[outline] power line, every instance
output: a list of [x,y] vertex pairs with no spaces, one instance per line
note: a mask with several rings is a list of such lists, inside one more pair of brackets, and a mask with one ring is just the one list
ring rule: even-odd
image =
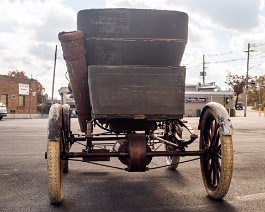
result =
[[264,58],[265,57],[265,53],[260,55],[254,56],[251,57],[250,55],[251,60],[252,59],[259,58]]
[[[238,50],[225,52],[221,53],[213,54],[207,54],[206,56],[212,57],[225,55],[234,53],[243,51],[245,49],[240,49]],[[261,43],[259,44],[253,44],[250,46],[254,47],[257,47],[265,45],[265,43]]]
[[[199,67],[203,64],[201,62],[201,64],[193,66],[186,65],[187,69],[191,69]],[[185,65],[184,64],[184,66],[185,66]]]
[[234,53],[239,52],[240,52],[245,49],[241,49],[239,50],[226,52],[222,53],[215,54],[211,54],[205,55],[211,57],[217,56],[220,56]]
[[34,76],[35,80],[36,79],[42,76],[52,70],[51,69],[51,68],[53,68],[49,66],[45,69],[48,69]]
[[262,44],[252,44],[251,46],[255,48],[256,47],[262,46],[265,45],[265,43],[260,43]]
[[246,60],[246,58],[238,58],[236,59],[232,59],[220,61],[208,62],[206,62],[210,64],[211,63],[220,63],[233,62],[239,61]]
[[[196,63],[190,62],[192,63],[182,64],[185,66],[190,69],[193,68],[198,67],[204,64],[214,64],[225,63],[232,62],[243,61],[247,59],[245,57],[241,57],[239,58],[231,59],[216,61],[212,61],[200,63]],[[242,50],[232,51],[226,52],[218,54],[212,54],[204,55],[209,57],[220,56],[230,54],[244,50],[245,49],[240,49]],[[260,58],[264,58],[265,57],[265,53],[261,52],[260,53],[262,54],[256,55],[250,55],[248,56],[252,59]],[[253,44],[250,46],[257,47],[265,45],[265,43],[261,43],[259,44]],[[250,50],[250,52],[254,52],[256,50]],[[243,52],[247,52],[246,50]]]
[[213,57],[216,56],[220,56],[230,54],[235,52],[232,51],[227,52],[218,54],[208,54],[207,56]]
[[[232,59],[226,60],[218,61],[204,62],[204,64],[219,63],[234,62],[242,60],[246,60],[246,58],[235,58],[237,59]],[[203,65],[203,63],[198,64],[200,65],[195,66],[195,67]],[[191,65],[189,64],[185,65],[187,66]]]

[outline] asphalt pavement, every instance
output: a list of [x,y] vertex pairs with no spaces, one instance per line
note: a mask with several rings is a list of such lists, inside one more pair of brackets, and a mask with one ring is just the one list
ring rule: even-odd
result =
[[[247,111],[247,117],[243,117],[243,111],[237,111],[237,117],[231,117],[234,129],[233,141],[234,145],[234,171],[230,189],[226,197],[221,201],[214,201],[206,195],[202,180],[199,160],[179,165],[177,171],[173,172],[165,168],[152,170],[142,173],[129,173],[125,171],[78,162],[71,161],[69,174],[63,174],[63,203],[59,206],[50,206],[48,198],[46,161],[44,157],[47,144],[47,119],[3,119],[0,124],[0,211],[130,211],[264,211],[265,205],[265,146],[264,142],[265,132],[265,118],[262,112],[260,118],[257,111]],[[149,167],[155,167],[165,164],[165,159],[160,157],[152,160]],[[190,117],[185,119],[196,131],[199,119]],[[111,159],[107,164],[120,167],[125,167],[116,159]],[[77,119],[72,119],[72,129],[79,134]],[[195,141],[188,149],[193,150],[198,148],[198,141]],[[191,158],[184,157],[181,161]]]

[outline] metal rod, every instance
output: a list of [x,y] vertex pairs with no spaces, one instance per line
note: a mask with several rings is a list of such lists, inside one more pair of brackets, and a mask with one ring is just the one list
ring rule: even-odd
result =
[[[67,158],[71,158],[82,157],[86,158],[93,157],[128,157],[130,156],[128,152],[66,152],[63,156]],[[147,151],[146,156],[156,157],[161,156],[201,156],[205,154],[206,154],[207,150],[205,149],[206,150],[190,151],[156,151],[148,152]]]
[[[92,137],[92,141],[116,141],[120,139],[125,139],[125,137]],[[73,140],[76,141],[86,141],[86,137],[74,137]]]
[[155,157],[160,156],[203,156],[206,152],[206,150],[199,150],[197,151],[160,151],[148,152],[147,151],[146,156],[151,156]]
[[121,139],[125,139],[125,137],[94,137],[93,136],[92,141],[108,141],[108,140],[112,141],[116,141]]
[[179,146],[178,145],[166,140],[156,136],[153,135],[149,136],[153,139],[155,139],[167,144],[171,146],[176,147],[178,148]]
[[66,158],[84,157],[89,157],[87,158],[92,157],[129,157],[129,153],[115,152],[66,152],[64,156],[68,157]]

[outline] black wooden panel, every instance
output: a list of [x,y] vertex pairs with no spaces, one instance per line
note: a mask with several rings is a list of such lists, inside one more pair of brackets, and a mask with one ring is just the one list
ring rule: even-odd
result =
[[92,113],[95,118],[137,118],[158,119],[177,118],[181,117],[184,113],[185,78],[185,67],[155,67],[133,66],[89,66],[88,68],[90,97],[92,104]]
[[146,40],[142,39],[138,40],[134,39],[125,40],[117,39],[108,40],[96,39],[92,39],[86,38],[84,44],[85,42],[86,56],[88,65],[133,65],[172,66],[176,66],[180,65],[182,58],[183,52],[185,48],[186,43],[180,42],[176,40]]
[[187,13],[176,11],[156,10],[144,9],[90,9],[79,11],[77,17],[77,29],[84,32],[86,37],[115,38],[156,38],[175,39],[179,39],[187,41],[188,27],[188,17]]
[[88,65],[146,65],[175,66],[179,66],[182,58],[187,40],[188,32],[188,16],[186,13],[175,11],[136,9],[91,9],[79,11],[77,18],[77,29],[85,33],[85,38],[86,60]]

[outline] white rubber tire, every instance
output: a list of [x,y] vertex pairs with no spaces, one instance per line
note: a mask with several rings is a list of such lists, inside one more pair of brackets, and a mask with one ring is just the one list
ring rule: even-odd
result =
[[49,197],[51,204],[58,204],[61,202],[62,198],[62,171],[61,166],[60,151],[60,141],[58,140],[50,140],[48,141],[47,150],[47,161],[48,181],[48,189]]
[[[201,171],[204,185],[208,195],[214,199],[222,199],[228,192],[230,185],[232,177],[233,169],[233,144],[231,135],[224,135],[220,132],[220,128],[214,127],[218,122],[218,116],[212,108],[207,108],[203,116],[202,122],[202,126],[200,140],[200,149],[204,149],[207,142],[208,144],[208,148],[212,148],[210,144],[215,142],[215,148],[219,147],[219,157],[215,157],[211,156],[211,149],[208,155],[202,156],[200,161],[201,165]],[[214,130],[210,131],[206,130],[211,126]],[[216,132],[209,136],[213,131]],[[214,135],[216,133],[217,137]],[[215,172],[212,170],[215,169]],[[211,123],[215,123],[214,125]],[[216,141],[213,140],[216,139]]]

